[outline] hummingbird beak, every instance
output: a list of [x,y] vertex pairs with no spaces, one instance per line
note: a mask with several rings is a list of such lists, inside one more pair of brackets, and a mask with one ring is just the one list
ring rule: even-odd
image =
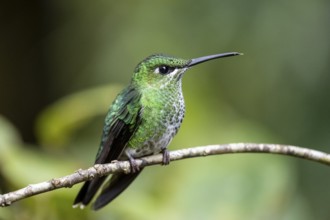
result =
[[190,63],[186,66],[188,67],[191,67],[204,62],[215,59],[226,57],[234,56],[239,55],[243,55],[242,53],[236,52],[227,52],[229,53],[224,53],[220,54],[210,55],[197,58],[191,59]]

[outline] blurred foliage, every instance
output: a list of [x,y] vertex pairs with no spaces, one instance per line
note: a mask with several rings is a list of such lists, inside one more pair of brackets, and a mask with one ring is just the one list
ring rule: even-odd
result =
[[[329,116],[330,60],[330,2],[322,0],[309,1],[305,0],[251,1],[236,0],[208,1],[172,1],[161,2],[140,1],[132,2],[92,1],[60,1],[7,2],[0,8],[2,33],[0,39],[0,193],[11,191],[30,184],[69,174],[79,168],[86,168],[92,164],[98,147],[104,116],[112,100],[123,85],[129,83],[129,79],[136,64],[151,53],[165,53],[188,58],[229,51],[239,51],[246,55],[210,62],[191,69],[184,75],[183,86],[187,111],[185,120],[179,133],[171,144],[170,149],[229,142],[267,142],[291,144],[323,150],[330,151],[330,120]],[[289,220],[330,219],[329,197],[330,171],[328,167],[302,160],[272,155],[244,155],[227,155],[187,160],[176,162],[165,168],[159,166],[146,169],[131,187],[110,205],[99,211],[71,209],[71,204],[79,188],[63,189],[29,198],[0,210],[0,219],[165,219],[260,219]]]
[[36,123],[36,133],[42,146],[47,147],[53,146],[57,148],[63,146],[73,134],[72,133],[82,127],[95,116],[104,116],[104,114],[107,110],[109,106],[109,100],[113,100],[123,87],[115,85],[109,86],[99,87],[95,89],[84,90],[83,92],[79,92],[65,97],[59,100],[54,104],[47,107],[40,115]]

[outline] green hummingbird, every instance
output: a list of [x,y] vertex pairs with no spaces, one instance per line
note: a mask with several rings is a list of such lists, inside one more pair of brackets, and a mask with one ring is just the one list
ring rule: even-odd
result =
[[100,209],[109,203],[128,187],[141,172],[143,168],[139,169],[134,158],[140,158],[144,156],[155,154],[162,153],[163,157],[163,165],[169,164],[170,160],[167,147],[178,131],[183,120],[185,112],[185,106],[182,91],[182,77],[185,71],[191,67],[209,60],[239,55],[241,54],[237,52],[231,52],[206,56],[193,59],[183,59],[165,55],[158,54],[149,56],[137,65],[133,74],[130,84],[122,91],[117,96],[113,102],[106,116],[100,146],[96,157],[95,164],[102,164],[109,163],[114,160],[129,160],[132,172],[128,174],[121,173],[113,174],[109,180],[107,176],[101,177],[85,182],[74,201],[74,207],[79,206],[82,208],[90,203],[94,196],[103,185],[102,189],[93,205],[94,210]]

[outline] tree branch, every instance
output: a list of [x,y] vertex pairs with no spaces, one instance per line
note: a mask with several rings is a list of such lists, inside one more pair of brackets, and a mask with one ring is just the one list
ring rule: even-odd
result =
[[[291,156],[310,160],[328,165],[330,165],[330,155],[323,152],[301,147],[287,145],[271,144],[241,143],[232,143],[234,144],[214,145],[204,146],[171,151],[170,153],[170,160],[173,161],[196,157],[234,153],[266,153],[279,154]],[[62,177],[52,179],[48,181],[29,185],[19,190],[0,195],[0,207],[8,206],[17,201],[22,199],[42,193],[65,187],[71,187],[76,184],[82,182],[106,175],[122,172],[126,173],[130,173],[130,165],[128,161],[113,161],[112,163],[106,164],[97,164],[85,170],[80,169],[72,174]],[[162,163],[162,155],[158,154],[141,158],[136,160],[139,167],[142,167],[154,165]]]

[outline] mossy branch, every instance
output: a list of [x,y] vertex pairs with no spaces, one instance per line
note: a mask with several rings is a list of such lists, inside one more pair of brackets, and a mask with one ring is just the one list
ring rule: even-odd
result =
[[[171,151],[170,154],[170,160],[173,161],[196,157],[235,153],[266,153],[286,155],[310,160],[328,165],[330,165],[330,155],[323,152],[301,147],[287,145],[271,144],[243,143],[231,143],[233,144],[215,145],[203,146]],[[1,195],[0,196],[0,207],[8,206],[15,202],[31,196],[65,187],[71,187],[76,184],[102,176],[120,172],[129,173],[130,171],[130,165],[128,161],[113,161],[112,163],[106,164],[97,164],[85,170],[80,169],[72,174],[62,177],[52,179],[48,181],[35,184],[31,184],[21,189]],[[139,167],[143,167],[160,164],[162,163],[162,155],[158,154],[141,158],[136,160]]]

